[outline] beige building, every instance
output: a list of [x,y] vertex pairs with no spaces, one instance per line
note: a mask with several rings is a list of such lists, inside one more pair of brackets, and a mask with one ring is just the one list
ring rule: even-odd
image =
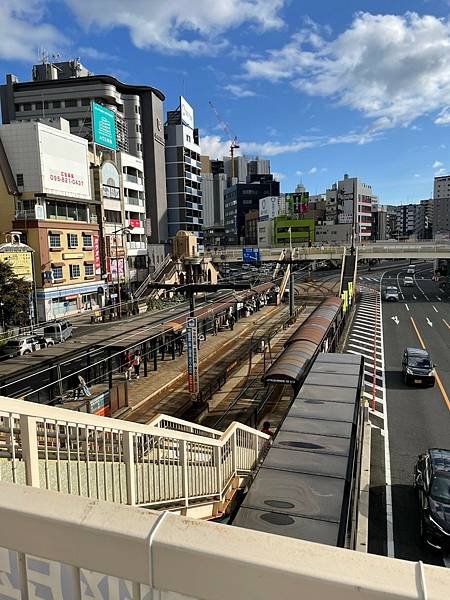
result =
[[24,122],[5,125],[0,128],[0,154],[2,177],[0,181],[0,219],[5,231],[21,231],[23,241],[33,249],[37,313],[39,321],[72,315],[103,302],[105,285],[101,280],[102,275],[99,230],[97,214],[98,207],[91,195],[91,183],[87,141],[69,133],[67,122],[62,119],[56,119],[50,124],[39,122]]

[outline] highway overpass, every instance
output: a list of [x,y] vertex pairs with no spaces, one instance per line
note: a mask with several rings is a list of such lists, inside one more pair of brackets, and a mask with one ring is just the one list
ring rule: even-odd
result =
[[[358,260],[367,259],[409,259],[432,260],[439,258],[450,259],[450,242],[431,242],[422,241],[405,243],[387,242],[378,242],[357,245]],[[342,259],[345,250],[349,253],[349,246],[337,245],[323,245],[310,247],[298,246],[294,247],[294,259],[299,260],[337,260]],[[231,246],[203,252],[203,256],[210,258],[216,263],[237,262],[242,262],[243,246]],[[261,262],[277,261],[280,257],[283,248],[260,248]]]

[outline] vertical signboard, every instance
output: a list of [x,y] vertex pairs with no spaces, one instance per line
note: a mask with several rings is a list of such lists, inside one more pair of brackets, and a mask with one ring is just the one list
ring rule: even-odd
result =
[[183,124],[193,129],[194,127],[194,112],[192,107],[186,100],[183,96],[180,96],[180,101],[181,119]]
[[94,102],[91,102],[93,139],[94,143],[113,150],[117,150],[116,127],[116,117],[114,112]]
[[193,397],[197,398],[199,390],[198,358],[198,343],[197,322],[197,318],[192,317],[187,319],[186,324],[187,351],[188,371],[188,387],[189,391]]
[[93,236],[93,242],[94,260],[94,264],[95,274],[97,275],[101,275],[101,260],[100,255],[99,236]]

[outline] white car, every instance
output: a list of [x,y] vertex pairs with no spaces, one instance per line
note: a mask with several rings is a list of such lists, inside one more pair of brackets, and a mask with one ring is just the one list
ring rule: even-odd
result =
[[392,302],[398,302],[399,300],[399,293],[397,287],[393,286],[389,286],[386,288],[385,295],[385,301]]
[[2,348],[2,355],[10,358],[24,355],[29,354],[41,348],[38,338],[34,336],[27,337],[19,338],[8,340],[7,342]]
[[409,276],[405,276],[403,283],[404,286],[406,287],[414,286],[414,281],[413,277]]

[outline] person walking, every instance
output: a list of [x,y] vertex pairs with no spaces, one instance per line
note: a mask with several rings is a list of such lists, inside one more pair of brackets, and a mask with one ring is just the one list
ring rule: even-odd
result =
[[228,321],[229,323],[230,330],[233,331],[235,322],[235,318],[233,314],[230,314]]
[[129,350],[128,349],[125,353],[124,367],[125,375],[125,379],[131,379],[131,374],[133,366],[134,357],[133,356]]
[[135,376],[136,379],[139,380],[140,374],[141,358],[140,351],[136,351],[135,356],[134,354],[133,364]]

